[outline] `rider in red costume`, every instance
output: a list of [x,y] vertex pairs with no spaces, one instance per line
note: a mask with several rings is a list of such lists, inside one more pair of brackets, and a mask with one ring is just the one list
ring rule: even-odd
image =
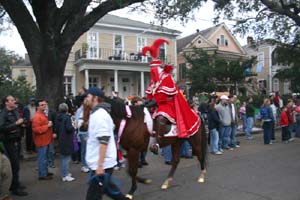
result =
[[146,91],[147,97],[150,101],[151,100],[155,99],[158,107],[154,113],[152,117],[154,119],[158,116],[162,116],[166,118],[173,124],[177,124],[178,133],[178,137],[182,138],[186,138],[192,135],[198,131],[200,124],[200,118],[196,113],[192,111],[186,100],[181,93],[175,83],[172,77],[171,73],[173,69],[172,65],[163,64],[161,60],[157,59],[159,52],[159,47],[164,43],[170,44],[167,40],[162,39],[158,39],[154,41],[152,46],[147,46],[142,49],[142,53],[144,57],[149,50],[151,57],[152,55],[153,60],[150,64],[151,70],[150,68],[151,80],[150,85]]

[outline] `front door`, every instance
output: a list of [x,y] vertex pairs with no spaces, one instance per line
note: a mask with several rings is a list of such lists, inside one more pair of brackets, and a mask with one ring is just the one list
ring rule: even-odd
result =
[[121,98],[125,98],[129,96],[130,94],[131,96],[131,80],[129,76],[120,76],[119,79],[119,95]]

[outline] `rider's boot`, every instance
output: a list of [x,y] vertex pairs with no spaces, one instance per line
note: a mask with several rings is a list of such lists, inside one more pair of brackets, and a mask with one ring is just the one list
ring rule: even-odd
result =
[[156,155],[158,155],[159,145],[158,143],[153,143],[155,144],[150,145],[149,150]]

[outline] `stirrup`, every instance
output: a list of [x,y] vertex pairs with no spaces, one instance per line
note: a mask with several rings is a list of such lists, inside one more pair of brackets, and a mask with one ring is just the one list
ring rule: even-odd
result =
[[159,145],[157,144],[152,144],[149,148],[149,149],[153,154],[158,155]]

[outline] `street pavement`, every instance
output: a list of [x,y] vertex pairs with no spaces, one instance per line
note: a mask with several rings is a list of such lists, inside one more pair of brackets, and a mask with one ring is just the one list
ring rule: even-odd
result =
[[[229,200],[300,200],[300,138],[288,144],[283,144],[280,140],[280,131],[276,132],[277,142],[272,145],[264,145],[263,142],[262,134],[254,135],[254,140],[245,140],[244,137],[237,137],[241,143],[241,147],[232,151],[227,151],[222,155],[213,155],[209,154],[209,161],[205,183],[200,185],[197,181],[200,168],[196,159],[182,159],[177,170],[173,181],[170,188],[165,191],[160,189],[161,185],[166,177],[168,173],[170,166],[165,165],[162,157],[148,153],[147,160],[150,165],[140,169],[139,175],[153,180],[152,184],[148,185],[138,184],[138,188],[135,194],[134,198],[138,200],[177,200],[181,199],[198,200],[216,200],[216,199]],[[80,173],[80,164],[71,164],[71,172],[76,179],[74,182],[66,183],[61,181],[59,174],[59,161],[57,158],[56,163],[56,169],[49,169],[55,173],[54,179],[49,181],[37,181],[36,161],[23,161],[21,168],[21,181],[26,186],[30,196],[22,197],[11,196],[16,200],[84,200],[87,188],[86,182],[89,174]],[[130,187],[130,179],[126,173],[124,168],[119,171],[115,171],[114,176],[120,180],[122,191],[127,192]],[[102,199],[109,199],[106,196]]]

